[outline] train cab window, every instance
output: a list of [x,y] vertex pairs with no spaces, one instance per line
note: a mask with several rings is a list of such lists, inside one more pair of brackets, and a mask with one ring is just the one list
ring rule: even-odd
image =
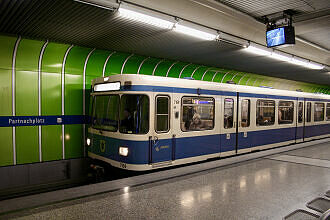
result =
[[241,103],[241,126],[244,127],[249,127],[250,125],[250,100],[246,99],[243,99]]
[[298,123],[302,123],[303,121],[303,102],[299,102],[298,105]]
[[326,120],[329,121],[330,121],[330,103],[327,103],[326,110]]
[[167,96],[159,96],[157,97],[156,98],[156,124],[155,129],[156,127],[156,132],[168,132],[169,130],[169,114],[170,110],[169,103],[169,97]]
[[278,124],[289,124],[293,123],[294,107],[294,103],[291,101],[279,101],[278,112]]
[[120,112],[120,129],[119,129],[121,133],[136,134],[144,134],[148,133],[149,129],[149,100],[148,96],[144,95],[121,95]]
[[275,101],[271,100],[257,100],[256,117],[256,125],[259,126],[266,126],[273,125],[275,121]]
[[314,121],[324,121],[324,115],[325,103],[315,103],[314,106]]
[[181,123],[181,130],[184,131],[193,131],[212,130],[214,127],[214,109],[215,103],[213,98],[197,97],[183,97],[182,100],[182,104],[181,108],[182,112]]
[[224,101],[224,128],[227,129],[232,128],[233,126],[233,121],[234,105],[234,99],[230,98],[225,98]]
[[307,103],[306,116],[306,122],[311,122],[311,102],[309,102]]
[[119,96],[117,95],[98,95],[94,97],[92,111],[92,127],[96,129],[98,129],[110,131],[117,131],[118,129],[118,124],[119,102]]

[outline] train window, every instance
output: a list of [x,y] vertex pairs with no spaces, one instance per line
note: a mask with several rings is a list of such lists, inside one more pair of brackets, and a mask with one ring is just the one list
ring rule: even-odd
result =
[[256,118],[256,122],[257,126],[266,126],[273,125],[275,121],[275,101],[271,100],[257,100]]
[[197,97],[183,97],[182,100],[182,105],[181,130],[184,131],[195,131],[210,130],[214,128],[214,107],[215,103],[213,98]]
[[246,99],[244,99],[243,101],[242,99],[241,108],[241,126],[244,127],[249,127],[250,125],[250,100]]
[[330,103],[327,103],[326,112],[326,120],[329,121],[330,121]]
[[169,97],[167,96],[159,96],[157,97],[156,98],[156,131],[159,132],[165,132],[169,131],[169,108],[170,110],[169,103]]
[[314,121],[324,121],[324,115],[325,103],[314,103]]
[[303,102],[299,102],[298,107],[298,123],[302,123],[303,121]]
[[118,124],[119,102],[119,96],[117,95],[99,95],[94,97],[92,113],[92,127],[98,129],[112,131],[117,131],[118,129]]
[[120,129],[119,129],[121,133],[138,134],[144,134],[148,133],[149,129],[149,100],[148,96],[144,95],[121,95],[120,114]]
[[311,122],[311,102],[309,102],[307,103],[306,116],[306,122]]
[[234,99],[230,98],[225,98],[224,101],[224,128],[227,129],[232,128],[233,126],[233,121],[234,105]]
[[289,124],[293,123],[294,107],[294,103],[291,101],[279,101],[278,112],[278,124]]

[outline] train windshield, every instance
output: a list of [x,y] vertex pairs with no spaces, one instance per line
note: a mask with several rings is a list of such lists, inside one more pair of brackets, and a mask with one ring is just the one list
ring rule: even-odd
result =
[[149,100],[148,96],[144,95],[121,95],[120,116],[120,129],[119,129],[121,133],[138,134],[144,134],[148,133],[149,129]]
[[94,97],[92,115],[92,127],[98,129],[112,131],[116,131],[118,130],[118,126],[119,104],[119,95],[99,95]]

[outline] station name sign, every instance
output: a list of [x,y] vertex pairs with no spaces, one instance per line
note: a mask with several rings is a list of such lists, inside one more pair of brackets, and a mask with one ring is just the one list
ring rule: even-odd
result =
[[83,115],[54,115],[50,116],[0,116],[0,127],[6,127],[27,126],[35,126],[52,125],[73,124],[84,124],[88,123],[88,117]]

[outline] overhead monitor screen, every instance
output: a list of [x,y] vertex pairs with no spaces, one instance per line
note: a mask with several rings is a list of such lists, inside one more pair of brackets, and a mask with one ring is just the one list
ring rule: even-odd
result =
[[286,43],[285,36],[284,26],[280,28],[274,29],[266,32],[267,45],[268,47],[272,47],[282,45]]
[[284,26],[282,27],[270,30],[269,29],[266,33],[266,37],[267,47],[272,47],[279,46],[283,47],[284,46],[294,45],[295,43],[295,34],[294,27],[290,26]]

